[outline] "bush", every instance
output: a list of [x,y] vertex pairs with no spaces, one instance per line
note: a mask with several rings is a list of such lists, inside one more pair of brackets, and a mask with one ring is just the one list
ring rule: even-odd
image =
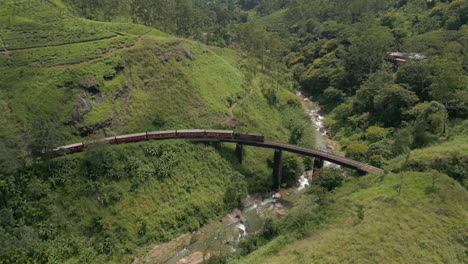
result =
[[283,156],[282,173],[282,183],[287,185],[288,186],[294,186],[298,181],[304,170],[304,167],[300,158],[287,155],[289,156]]
[[324,188],[329,191],[330,191],[337,187],[341,185],[344,179],[344,177],[342,173],[339,169],[332,168],[326,169],[328,168],[324,168],[321,173],[318,180],[317,179],[316,184]]
[[356,160],[365,161],[367,158],[367,153],[369,148],[367,145],[363,144],[352,144],[348,146],[346,150],[346,157],[348,157]]
[[374,143],[381,140],[385,138],[387,134],[387,132],[384,128],[375,126],[370,126],[372,127],[367,128],[365,136],[367,140],[373,143]]

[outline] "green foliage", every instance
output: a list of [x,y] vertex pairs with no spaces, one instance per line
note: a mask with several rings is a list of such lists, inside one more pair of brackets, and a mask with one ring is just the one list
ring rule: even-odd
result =
[[466,140],[462,137],[457,137],[454,139],[441,144],[411,151],[409,158],[398,157],[390,161],[388,167],[394,170],[399,170],[398,167],[400,168],[421,171],[427,171],[433,169],[445,173],[458,181],[467,188],[467,180],[466,173],[467,169],[464,155],[462,154],[466,149]]
[[[326,207],[329,216],[321,219],[323,225],[309,227],[309,233],[304,237],[300,236],[289,240],[289,243],[273,250],[281,238],[280,236],[247,256],[230,263],[298,263],[304,261],[311,261],[319,263],[337,262],[384,261],[401,261],[406,263],[439,262],[464,263],[464,254],[463,235],[459,233],[466,227],[464,199],[468,195],[465,189],[444,174],[430,172],[424,173],[404,172],[400,175],[394,174],[385,176],[371,175],[348,180],[332,194],[329,200],[335,201]],[[401,183],[400,178],[404,178],[400,196],[391,187]],[[427,188],[433,186],[434,178],[437,191],[427,192]],[[412,242],[402,245],[401,240]],[[376,244],[380,245],[378,250],[374,249]],[[330,254],[327,250],[333,250],[335,254]],[[362,249],[356,252],[356,246]]]
[[246,196],[248,192],[246,183],[243,175],[237,172],[234,172],[234,175],[230,178],[232,179],[232,183],[230,185],[229,189],[227,189],[224,198],[224,202],[228,207],[229,208],[233,208],[240,207],[242,204],[242,200]]
[[350,144],[346,149],[346,156],[356,160],[360,160],[363,161],[367,160],[368,157],[367,154],[369,148],[367,145],[363,144]]
[[300,158],[288,155],[283,156],[282,167],[282,183],[286,186],[293,186],[297,183],[299,178],[302,174],[304,170],[302,163],[302,159],[301,161]]
[[385,86],[374,98],[374,103],[376,107],[376,113],[377,119],[383,123],[388,126],[394,126],[398,125],[401,120],[401,116],[418,101],[418,98],[413,92],[409,91],[398,85]]
[[376,71],[381,67],[386,55],[386,53],[391,47],[394,40],[393,37],[387,28],[383,27],[376,27],[374,21],[368,19],[356,25],[355,30],[349,40],[351,44],[349,48],[349,54],[347,61],[352,72],[351,80],[355,80],[358,82],[362,81],[365,77],[365,75]]
[[337,187],[341,186],[342,182],[343,182],[344,178],[342,171],[338,169],[334,168],[323,168],[317,176],[318,180],[314,181],[314,183],[328,191],[331,191]]
[[65,137],[57,126],[55,122],[46,118],[41,117],[37,117],[32,125],[32,129],[31,142],[29,148],[32,154],[36,157],[40,157],[45,153],[49,153],[57,146],[61,146],[65,141]]
[[[367,0],[213,1],[179,0],[175,1],[3,0],[0,6],[0,113],[0,260],[7,263],[82,263],[129,262],[139,246],[156,241],[167,241],[181,233],[195,230],[203,223],[232,209],[248,191],[269,189],[271,172],[264,161],[272,154],[268,151],[248,148],[243,166],[234,161],[232,146],[224,146],[218,153],[210,147],[175,143],[160,144],[153,142],[107,148],[97,145],[87,152],[22,167],[28,144],[35,155],[67,142],[80,142],[83,136],[99,137],[138,131],[195,127],[232,128],[240,125],[245,131],[263,132],[271,139],[312,147],[310,123],[293,94],[292,78],[326,105],[333,134],[347,146],[347,155],[402,173],[394,175],[344,179],[339,172],[326,170],[309,192],[286,218],[266,222],[262,233],[245,242],[245,253],[254,251],[246,263],[327,262],[436,262],[455,263],[463,261],[462,237],[464,208],[460,203],[467,194],[443,174],[403,172],[407,170],[425,171],[432,169],[447,174],[466,186],[466,131],[449,125],[467,116],[466,77],[466,1],[373,1]],[[427,56],[426,60],[391,65],[387,53],[391,51],[417,52]],[[196,42],[174,38],[148,27],[127,22],[139,23],[222,47],[239,47],[249,53],[249,58],[233,50],[208,47]],[[295,183],[303,160],[286,157],[283,172],[288,183]],[[298,238],[308,239],[301,246],[283,251],[282,247]],[[111,22],[99,22],[73,17],[72,14]],[[291,73],[279,63],[283,58],[295,72]],[[53,120],[36,121],[38,116],[53,116]],[[383,250],[373,251],[375,244],[382,245]],[[402,232],[390,232],[397,224]],[[389,163],[385,160],[404,154]],[[324,223],[330,228],[318,231]]]
[[387,136],[388,133],[384,128],[375,126],[371,126],[366,129],[366,133],[365,136],[367,140],[373,143],[374,143],[383,139]]
[[322,95],[320,97],[320,102],[325,106],[324,110],[328,112],[330,111],[340,104],[343,103],[345,97],[345,93],[342,91],[336,88],[332,87],[329,87],[324,90]]

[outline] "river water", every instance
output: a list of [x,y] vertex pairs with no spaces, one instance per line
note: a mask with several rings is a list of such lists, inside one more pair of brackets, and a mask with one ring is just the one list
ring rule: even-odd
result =
[[[244,210],[237,209],[220,220],[222,224],[212,228],[208,226],[203,227],[195,233],[201,233],[206,232],[210,234],[201,239],[187,245],[177,251],[170,258],[165,260],[164,264],[202,263],[211,257],[210,250],[208,244],[215,240],[219,240],[219,244],[223,244],[230,252],[235,251],[235,245],[241,240],[260,231],[266,219],[284,216],[293,205],[292,201],[296,195],[300,195],[309,185],[312,174],[311,172],[305,172],[299,179],[297,187],[281,191],[277,193],[261,194],[249,194],[243,201]],[[312,97],[306,96],[300,92],[297,92],[297,96],[301,99],[304,110],[310,117],[312,123],[316,130],[314,134],[315,139],[316,149],[329,152],[334,148],[333,143],[328,137],[328,132],[324,125],[324,116],[318,103],[314,102]],[[332,163],[325,162],[324,166],[334,166]]]
[[[315,99],[311,96],[307,96],[300,92],[297,92],[296,95],[302,100],[302,104],[305,111],[310,117],[312,123],[316,130],[315,137],[315,148],[319,150],[332,153],[336,147],[336,143],[329,138],[329,132],[324,123],[325,118],[320,106],[318,102],[313,100]],[[338,168],[339,166],[335,164],[325,161],[324,164],[325,167],[329,167]]]

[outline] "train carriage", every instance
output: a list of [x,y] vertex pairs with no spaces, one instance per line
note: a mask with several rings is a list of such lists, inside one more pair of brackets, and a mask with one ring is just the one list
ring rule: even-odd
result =
[[78,152],[83,150],[84,146],[84,144],[80,142],[81,143],[79,143],[68,145],[61,147],[62,148],[68,150],[70,152]]
[[175,138],[176,136],[176,130],[171,130],[167,131],[157,131],[147,132],[147,139],[160,139]]
[[145,132],[143,133],[130,134],[126,135],[118,136],[116,138],[116,142],[119,143],[125,143],[129,142],[142,141],[147,139],[147,133]]
[[115,136],[111,137],[107,137],[101,140],[103,142],[105,142],[109,144],[116,144],[117,142],[117,140]]
[[233,131],[227,130],[205,130],[205,133],[206,137],[215,137],[228,138],[232,138],[233,134]]
[[233,134],[233,138],[236,139],[241,140],[252,141],[263,142],[264,140],[264,135],[259,133],[241,133],[237,132]]
[[187,137],[185,138],[198,137],[204,137],[205,135],[205,130],[201,130],[200,129],[196,130],[177,130],[177,137],[183,137],[181,138]]

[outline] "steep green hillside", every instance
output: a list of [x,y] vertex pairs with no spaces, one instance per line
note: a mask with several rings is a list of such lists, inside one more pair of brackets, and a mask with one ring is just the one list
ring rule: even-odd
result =
[[[284,219],[272,221],[260,233],[241,244],[239,254],[228,263],[464,263],[466,258],[467,200],[466,184],[467,180],[467,89],[468,85],[467,72],[467,1],[405,1],[389,0],[377,1],[355,0],[293,0],[285,8],[268,16],[248,21],[252,27],[260,25],[280,36],[283,44],[289,46],[285,59],[300,87],[322,105],[322,109],[328,114],[325,121],[332,139],[338,142],[338,149],[349,157],[383,167],[392,174],[381,176],[370,175],[360,178],[328,169],[314,174],[314,182],[308,193]],[[396,61],[391,52],[400,51],[405,60]]]
[[[386,263],[390,262],[405,263],[464,263],[466,246],[464,239],[467,227],[468,207],[467,208],[468,193],[460,184],[446,175],[435,172],[426,173],[410,172],[383,176],[370,175],[356,179],[349,179],[327,199],[328,203],[317,205],[317,195],[312,194],[304,199],[305,205],[300,208],[303,212],[296,212],[302,227],[297,229],[300,233],[285,233],[245,258],[232,263]],[[320,217],[320,212],[325,212],[325,220],[317,221]],[[301,214],[311,216],[306,218],[300,218]]]
[[192,231],[210,220],[233,209],[247,191],[269,190],[271,186],[271,169],[267,166],[273,152],[247,147],[245,161],[241,166],[234,157],[234,145],[224,145],[221,149],[179,141],[167,142],[148,142],[109,147],[97,145],[84,153],[47,160],[36,159],[40,152],[63,144],[125,133],[154,130],[190,128],[216,128],[265,133],[267,138],[312,146],[312,130],[288,79],[273,79],[268,71],[260,71],[257,61],[232,50],[209,47],[200,43],[171,36],[149,27],[130,24],[97,22],[71,16],[60,1],[25,0],[21,1],[3,0],[0,6],[0,45],[0,263],[129,263],[140,246],[168,240],[183,232]]

